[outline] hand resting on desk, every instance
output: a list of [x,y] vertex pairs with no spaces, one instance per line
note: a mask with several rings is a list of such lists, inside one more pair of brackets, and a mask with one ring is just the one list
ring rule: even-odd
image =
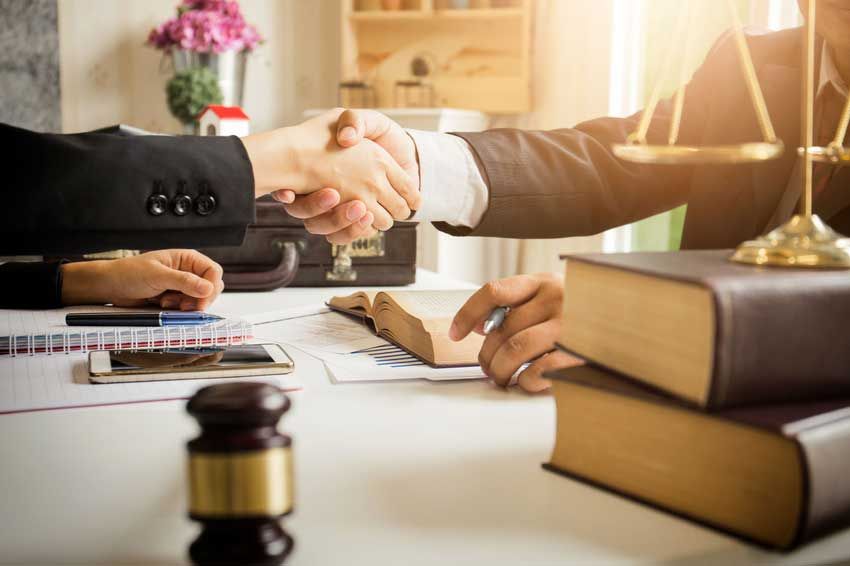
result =
[[116,306],[133,307],[154,304],[166,309],[204,310],[220,295],[224,286],[222,279],[223,270],[219,264],[195,250],[161,250],[121,259],[70,263],[62,266],[62,304],[67,305],[94,304],[112,304]]

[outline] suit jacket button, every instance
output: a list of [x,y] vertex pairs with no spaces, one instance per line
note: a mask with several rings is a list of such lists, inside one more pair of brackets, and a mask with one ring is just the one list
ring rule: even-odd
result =
[[179,194],[173,199],[172,204],[172,210],[176,216],[184,216],[191,210],[192,206],[192,199],[189,195],[183,194]]
[[215,198],[210,194],[203,194],[198,196],[195,202],[195,210],[198,215],[202,216],[206,216],[212,213],[215,209],[217,205]]
[[167,197],[162,194],[152,194],[147,201],[147,209],[149,214],[153,216],[159,216],[165,213],[167,209],[168,201]]

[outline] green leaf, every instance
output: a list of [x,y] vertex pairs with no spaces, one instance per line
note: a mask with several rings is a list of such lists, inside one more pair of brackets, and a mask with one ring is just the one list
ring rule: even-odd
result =
[[221,104],[223,97],[218,84],[217,76],[208,68],[203,67],[189,69],[176,74],[166,85],[167,102],[171,113],[184,124],[194,123],[198,114],[209,104]]

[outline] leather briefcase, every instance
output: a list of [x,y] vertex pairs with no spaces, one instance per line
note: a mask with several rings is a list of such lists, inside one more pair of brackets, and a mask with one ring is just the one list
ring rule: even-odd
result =
[[224,269],[225,290],[258,291],[287,286],[392,286],[412,284],[415,280],[416,248],[416,225],[412,223],[397,223],[388,232],[379,232],[370,238],[362,238],[343,246],[329,244],[324,237],[307,233],[302,221],[289,215],[282,204],[269,198],[263,198],[256,202],[256,222],[248,227],[242,246],[205,248],[198,250],[221,264]]

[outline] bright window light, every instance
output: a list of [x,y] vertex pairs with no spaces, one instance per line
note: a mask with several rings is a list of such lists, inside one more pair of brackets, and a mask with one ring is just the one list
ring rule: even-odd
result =
[[772,30],[780,30],[801,25],[801,20],[799,10],[795,0],[769,0],[768,9],[768,16],[767,27]]
[[[639,110],[641,106],[643,59],[642,25],[644,18],[644,0],[613,0],[613,10],[611,58],[609,81],[609,115],[620,117],[628,116]],[[632,250],[632,227],[628,225],[607,231],[603,235],[603,252],[627,252]]]

